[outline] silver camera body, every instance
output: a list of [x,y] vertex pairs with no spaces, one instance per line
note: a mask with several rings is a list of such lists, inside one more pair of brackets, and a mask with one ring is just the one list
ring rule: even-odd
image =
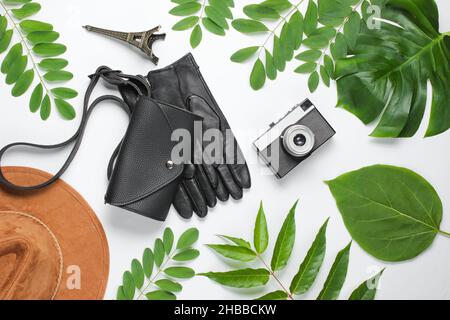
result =
[[271,124],[268,130],[257,139],[253,144],[259,156],[271,169],[278,178],[283,178],[293,169],[306,159],[326,142],[334,136],[336,132],[308,98],[293,108],[279,120]]

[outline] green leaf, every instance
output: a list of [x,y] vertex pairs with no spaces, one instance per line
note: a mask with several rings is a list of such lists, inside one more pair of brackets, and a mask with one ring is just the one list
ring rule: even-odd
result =
[[260,47],[256,46],[252,47],[249,47],[241,49],[235,52],[231,57],[231,61],[238,63],[240,63],[244,62],[249,59],[257,52]]
[[28,61],[28,57],[26,56],[21,56],[16,59],[13,62],[9,68],[7,74],[6,80],[5,82],[10,85],[15,83],[24,72],[27,66]]
[[170,267],[166,269],[165,268],[164,273],[167,275],[176,278],[183,279],[187,279],[191,278],[195,276],[195,271],[192,269],[188,267]]
[[313,0],[310,0],[308,4],[307,10],[305,14],[304,21],[304,33],[309,36],[313,31],[317,29],[318,19],[318,11],[317,6]]
[[225,34],[225,32],[223,28],[215,23],[214,21],[209,18],[204,18],[203,17],[202,22],[204,26],[208,31],[212,33],[220,36],[224,36]]
[[25,72],[21,74],[14,86],[12,90],[12,96],[17,97],[18,97],[24,94],[30,87],[34,79],[34,69],[30,69]]
[[318,300],[334,300],[338,299],[341,290],[346,279],[349,260],[349,255],[351,246],[350,242],[343,250],[339,252],[334,262],[327,278],[325,282],[324,286],[317,299]]
[[347,46],[348,46],[344,36],[342,33],[338,33],[335,39],[335,42],[330,46],[330,50],[332,55],[335,60],[342,59],[347,57]]
[[201,276],[204,276],[220,284],[231,287],[240,288],[250,288],[264,286],[269,280],[270,276],[270,272],[265,269],[243,269],[226,272],[211,272],[198,274]]
[[174,236],[173,232],[170,228],[166,228],[163,235],[163,242],[165,251],[167,255],[171,252],[173,246],[174,240]]
[[295,38],[295,45],[294,49],[296,50],[300,48],[301,45],[303,40],[304,26],[304,20],[302,14],[298,11],[296,11],[291,17],[289,21],[289,24]]
[[270,30],[262,23],[258,21],[247,19],[237,19],[233,21],[232,20],[232,24],[233,28],[242,33],[247,34],[251,33],[266,32]]
[[31,3],[27,3],[22,6],[21,8],[17,9],[11,9],[12,14],[17,18],[17,19],[22,20],[31,16],[35,14],[40,11],[41,7],[42,6],[38,3],[32,2]]
[[190,41],[191,46],[194,50],[201,42],[202,38],[202,30],[200,26],[198,25],[196,25],[191,34]]
[[267,294],[263,296],[256,299],[255,300],[269,301],[280,300],[287,300],[288,296],[286,293],[286,292],[279,290],[281,291],[275,291]]
[[23,48],[21,43],[18,43],[11,47],[11,48],[6,56],[3,60],[2,64],[1,65],[1,71],[2,73],[7,74],[13,63],[15,61],[21,57],[22,55]]
[[182,285],[176,282],[166,279],[156,280],[155,285],[157,286],[161,289],[165,291],[172,292],[181,292],[182,290]]
[[199,17],[195,16],[190,16],[192,17],[188,17],[184,18],[175,24],[172,28],[173,30],[177,31],[181,31],[189,29],[195,26],[199,21]]
[[125,295],[124,291],[123,286],[119,286],[117,292],[116,296],[116,300],[129,300]]
[[239,261],[248,262],[252,261],[257,258],[256,257],[256,253],[250,249],[246,247],[227,245],[208,245],[208,248],[209,247],[221,255],[227,258]]
[[58,111],[63,118],[67,120],[72,120],[76,117],[76,113],[72,105],[66,101],[61,99],[56,98],[54,101]]
[[256,251],[260,254],[264,252],[267,248],[269,243],[269,236],[268,232],[267,223],[263,207],[263,203],[261,201],[260,206],[260,207],[255,224],[254,233],[254,244]]
[[30,98],[30,102],[29,107],[30,107],[30,111],[34,113],[38,111],[36,110],[39,110],[43,97],[43,87],[41,83],[39,83],[34,89]]
[[266,0],[261,3],[262,6],[269,7],[275,10],[280,13],[292,7],[292,4],[287,0]]
[[294,72],[299,73],[304,73],[308,74],[313,72],[316,70],[317,66],[317,64],[312,62],[308,62],[298,67],[294,70]]
[[280,41],[279,37],[275,36],[274,35],[273,50],[273,61],[275,66],[277,70],[281,72],[285,70],[286,62],[284,55],[283,48],[280,43]]
[[199,231],[195,228],[191,228],[187,230],[180,236],[180,237],[177,243],[177,249],[184,249],[189,247],[196,243],[199,237]]
[[329,40],[327,37],[320,35],[316,36],[312,36],[307,38],[303,40],[303,44],[308,47],[312,49],[322,49],[326,48],[329,44]]
[[59,33],[52,31],[35,31],[37,32],[32,32],[27,35],[27,39],[33,44],[46,43],[51,43],[55,41],[60,37]]
[[356,45],[357,40],[359,35],[361,22],[361,19],[358,13],[359,12],[353,12],[349,17],[348,21],[345,23],[344,28],[344,33],[345,39],[350,49],[353,50]]
[[378,274],[362,283],[358,288],[353,291],[349,299],[350,300],[374,300],[376,295],[377,290],[379,281],[384,271],[384,268],[383,270],[378,273]]
[[133,277],[131,273],[132,272],[126,271],[123,275],[123,291],[126,298],[126,299],[131,300],[134,298],[135,292],[135,285]]
[[266,74],[265,69],[263,62],[259,59],[257,59],[255,63],[252,71],[250,77],[250,83],[251,87],[255,90],[259,90],[260,89],[264,86],[266,78]]
[[5,36],[5,32],[6,32],[8,26],[8,22],[5,16],[1,16],[0,14],[0,39],[1,39]]
[[78,96],[78,92],[70,88],[62,87],[57,87],[59,88],[55,88],[51,89],[52,94],[56,97],[62,99],[72,99]]
[[248,17],[255,20],[259,20],[266,19],[275,20],[279,18],[280,16],[278,12],[274,9],[273,8],[262,5],[256,4],[252,4],[244,7],[243,11]]
[[308,82],[308,86],[311,93],[315,92],[319,84],[319,75],[316,70],[315,73],[314,71],[310,76]]
[[229,236],[222,235],[218,235],[221,237],[226,239],[239,246],[245,247],[249,249],[251,249],[251,246],[249,242],[243,239]]
[[144,283],[144,273],[143,268],[141,264],[137,259],[133,259],[131,266],[131,271],[136,288],[141,289]]
[[33,47],[33,52],[38,55],[42,57],[53,57],[61,55],[65,53],[67,49],[65,45],[56,43],[39,43]]
[[59,71],[49,71],[45,74],[44,75],[45,80],[49,81],[50,82],[58,82],[71,80],[73,78],[73,74],[70,72],[62,70],[57,70]]
[[165,253],[164,245],[162,240],[158,238],[155,241],[153,253],[154,253],[154,262],[157,267],[160,267],[164,261]]
[[224,29],[229,29],[229,27],[225,17],[223,17],[217,9],[211,6],[206,6],[204,9],[206,16],[219,26]]
[[56,58],[46,58],[48,59],[44,59],[39,63],[39,67],[44,70],[49,71],[54,71],[61,70],[68,66],[68,61],[64,59]]
[[325,67],[324,66],[320,66],[320,74],[323,82],[328,88],[330,85],[330,76],[327,71]]
[[51,102],[50,97],[46,94],[43,99],[42,102],[40,109],[40,115],[41,119],[45,121],[46,120],[48,119],[51,113]]
[[7,30],[3,36],[3,37],[0,38],[0,54],[6,51],[8,48],[11,42],[13,34],[13,31],[11,30]]
[[184,3],[177,6],[170,10],[169,13],[176,16],[186,16],[194,14],[201,10],[201,4],[195,1],[191,1],[191,2]]
[[303,52],[302,52],[295,57],[296,59],[307,62],[315,62],[322,56],[322,52],[319,50],[308,50]]
[[345,224],[353,239],[367,252],[378,259],[386,261],[402,261],[414,258],[430,246],[439,230],[442,217],[442,203],[434,188],[422,177],[412,171],[404,168],[382,165],[375,165],[345,174],[327,183],[335,199]]
[[295,213],[298,202],[298,200],[293,206],[290,211],[286,218],[280,231],[276,242],[273,254],[271,264],[272,271],[275,271],[283,269],[286,266],[292,252],[295,240],[296,229],[295,222]]
[[209,4],[213,7],[224,17],[228,19],[233,19],[233,15],[231,11],[227,5],[227,3],[221,0],[209,0]]
[[273,56],[272,56],[268,50],[265,50],[266,66],[266,72],[267,78],[269,78],[271,80],[275,80],[277,76],[277,70],[274,64]]
[[151,249],[147,248],[144,251],[143,256],[143,260],[142,258],[143,264],[144,275],[149,279],[153,272],[154,262],[154,257],[153,252]]
[[24,20],[19,23],[19,24],[21,28],[25,33],[29,33],[37,31],[53,31],[53,26],[50,24],[39,21],[33,20]]
[[324,58],[324,66],[327,72],[330,77],[330,78],[335,79],[334,72],[334,63],[331,57],[327,55],[325,55]]
[[150,300],[176,300],[176,296],[172,293],[168,291],[158,290],[156,291],[150,292],[146,294],[147,299]]
[[293,294],[300,295],[306,293],[311,287],[316,279],[324,260],[326,249],[326,231],[329,219],[327,220],[320,229],[317,235],[300,267],[298,272],[293,279],[290,286],[290,292]]
[[345,3],[339,1],[333,0],[318,0],[318,6],[319,22],[324,25],[327,26],[337,27],[342,24],[345,19],[352,13],[352,7]]
[[175,255],[172,259],[176,261],[188,261],[196,259],[200,254],[200,253],[198,250],[194,249],[184,249]]
[[371,136],[378,137],[411,137],[417,132],[423,119],[427,98],[427,81],[430,80],[432,88],[431,114],[426,136],[433,136],[444,132],[450,128],[450,114],[447,110],[450,97],[450,49],[448,45],[448,35],[439,33],[437,23],[439,19],[434,1],[423,2],[405,1],[393,4],[390,1],[382,11],[380,30],[371,30],[363,22],[360,26],[360,33],[353,55],[338,61],[336,65],[336,73],[338,92],[338,106],[354,114],[366,124],[377,120],[378,124]]

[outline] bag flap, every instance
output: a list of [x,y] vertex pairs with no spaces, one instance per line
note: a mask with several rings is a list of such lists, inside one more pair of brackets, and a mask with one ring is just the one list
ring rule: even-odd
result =
[[202,119],[187,110],[161,103],[147,97],[141,97],[137,103],[121,147],[107,191],[105,198],[107,203],[118,206],[126,205],[142,199],[160,190],[179,177],[183,171],[183,164],[168,166],[173,148],[177,142],[171,141],[172,132],[176,129],[187,129],[193,137],[194,127],[194,121]]

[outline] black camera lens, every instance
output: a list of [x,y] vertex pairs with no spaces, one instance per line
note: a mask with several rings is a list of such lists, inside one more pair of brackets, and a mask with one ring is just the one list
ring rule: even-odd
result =
[[293,141],[295,145],[300,147],[305,145],[306,141],[306,137],[302,134],[298,134],[294,137]]

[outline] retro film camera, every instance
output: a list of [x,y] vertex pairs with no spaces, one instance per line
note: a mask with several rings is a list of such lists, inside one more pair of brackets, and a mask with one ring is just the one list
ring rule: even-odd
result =
[[270,168],[278,178],[282,178],[298,165],[306,159],[316,150],[335,135],[335,131],[308,98],[306,100],[292,108],[285,116],[276,122],[272,123],[267,131],[256,140],[253,145],[256,149],[259,156]]

